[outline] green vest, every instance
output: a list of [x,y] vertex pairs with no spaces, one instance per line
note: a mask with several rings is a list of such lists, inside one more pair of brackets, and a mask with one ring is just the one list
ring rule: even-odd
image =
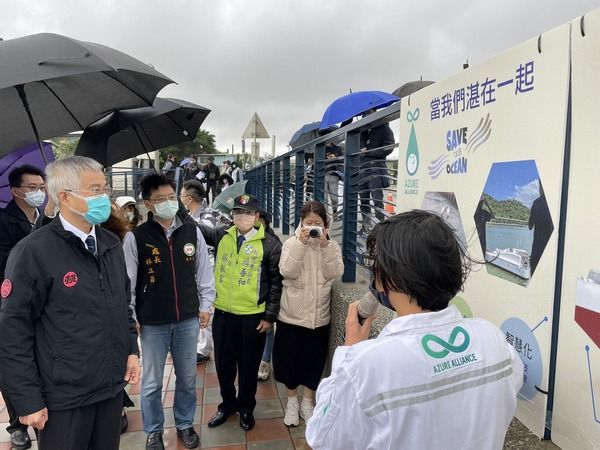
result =
[[254,236],[243,243],[238,254],[237,249],[237,230],[235,226],[231,227],[219,242],[216,254],[215,271],[215,279],[216,297],[214,305],[218,310],[240,315],[258,314],[265,311],[265,304],[258,305],[262,262],[263,258],[263,248],[262,241],[265,237],[264,227],[261,225]]

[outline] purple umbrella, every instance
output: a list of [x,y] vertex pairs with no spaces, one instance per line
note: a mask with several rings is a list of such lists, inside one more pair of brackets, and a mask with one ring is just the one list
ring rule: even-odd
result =
[[[45,170],[46,163],[44,161],[38,146],[36,143],[14,151],[0,159],[0,207],[5,207],[8,202],[12,199],[9,186],[8,177],[9,173],[15,168],[27,164],[32,165],[41,169]],[[54,161],[54,157],[51,144],[47,143],[43,143],[43,150],[48,162]]]

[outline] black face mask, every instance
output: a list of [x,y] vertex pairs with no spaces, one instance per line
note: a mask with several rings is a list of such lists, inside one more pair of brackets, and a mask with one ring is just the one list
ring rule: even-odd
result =
[[395,311],[389,300],[388,295],[384,292],[379,292],[375,287],[375,277],[373,272],[371,272],[371,282],[369,287],[370,291],[380,304],[385,307],[391,310]]

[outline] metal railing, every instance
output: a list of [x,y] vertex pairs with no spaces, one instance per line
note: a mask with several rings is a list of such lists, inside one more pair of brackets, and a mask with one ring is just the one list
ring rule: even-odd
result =
[[[300,223],[300,210],[305,201],[313,199],[324,203],[331,217],[330,236],[341,244],[345,267],[343,281],[350,282],[356,281],[357,267],[364,267],[362,255],[366,248],[365,242],[368,233],[376,223],[393,214],[397,185],[398,157],[393,155],[381,157],[382,153],[392,153],[399,145],[392,144],[361,151],[367,130],[388,124],[400,117],[400,103],[388,107],[289,151],[247,171],[245,176],[248,181],[247,191],[258,198],[261,206],[271,217],[273,226],[281,229],[282,234],[289,236]],[[326,158],[330,146],[344,146],[343,155]],[[337,193],[331,176],[333,172],[338,172]],[[331,166],[343,166],[343,171],[331,170]],[[331,182],[326,187],[326,179]],[[336,198],[339,204],[335,207]]]

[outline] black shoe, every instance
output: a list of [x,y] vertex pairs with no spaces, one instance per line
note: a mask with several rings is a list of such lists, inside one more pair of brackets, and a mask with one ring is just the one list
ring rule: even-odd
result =
[[148,435],[145,448],[147,450],[165,450],[165,449],[162,437],[163,432],[153,432]]
[[13,448],[17,450],[23,450],[31,448],[32,444],[29,436],[26,430],[25,431],[21,430],[17,430],[10,434],[10,441]]
[[217,427],[225,423],[231,414],[220,410],[218,410],[212,417],[208,423],[208,427],[211,428]]
[[197,365],[203,364],[204,363],[210,359],[210,357],[208,356],[206,356],[200,353],[197,353]]
[[200,442],[199,437],[193,427],[181,430],[177,429],[177,435],[179,439],[183,442],[184,447],[190,449],[198,447]]
[[128,421],[127,414],[124,412],[122,416],[121,423],[121,434],[122,434],[127,430],[128,426]]
[[244,412],[240,414],[240,426],[244,431],[248,431],[255,427],[255,420],[252,413]]

